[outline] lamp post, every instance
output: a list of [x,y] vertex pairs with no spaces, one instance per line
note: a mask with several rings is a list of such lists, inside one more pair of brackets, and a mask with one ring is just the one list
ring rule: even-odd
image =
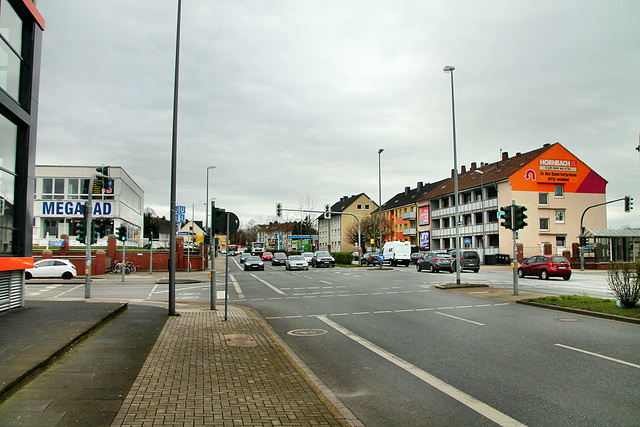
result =
[[[381,187],[381,153],[385,150],[381,148],[378,150],[379,160],[379,220],[380,218],[379,225],[379,243],[380,253],[382,253],[382,210]],[[380,269],[381,267],[381,263],[380,263]]]
[[456,142],[455,110],[454,97],[454,85],[453,72],[456,68],[453,66],[445,66],[443,70],[446,73],[450,73],[451,87],[452,111],[453,135],[453,144],[454,166],[455,171],[454,178],[455,227],[456,269],[456,284],[460,284],[460,266],[459,221],[459,216],[458,183],[457,153]]
[[473,173],[479,173],[481,176],[481,203],[482,225],[482,248],[483,260],[486,260],[485,249],[485,217],[484,200],[483,177],[484,173],[480,170],[476,169]]
[[206,217],[205,232],[208,232],[210,237],[209,240],[209,251],[210,273],[210,309],[215,311],[216,307],[216,300],[215,277],[215,248],[212,252],[211,248],[215,246],[215,240],[213,240],[213,234],[212,230],[209,230],[209,226],[208,221],[210,208],[209,191],[209,170],[217,168],[215,166],[208,166],[207,169],[206,200]]

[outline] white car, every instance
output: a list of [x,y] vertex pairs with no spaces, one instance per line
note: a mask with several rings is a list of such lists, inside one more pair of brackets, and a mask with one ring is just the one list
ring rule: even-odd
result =
[[301,269],[299,270],[309,270],[309,264],[302,255],[290,255],[285,262],[286,270]]
[[25,270],[25,279],[40,278],[61,278],[66,280],[71,279],[77,275],[75,266],[68,260],[64,259],[44,259],[46,260],[41,260],[34,263],[34,267]]
[[302,255],[308,263],[310,263],[312,258],[314,254],[311,252],[306,252],[302,253]]

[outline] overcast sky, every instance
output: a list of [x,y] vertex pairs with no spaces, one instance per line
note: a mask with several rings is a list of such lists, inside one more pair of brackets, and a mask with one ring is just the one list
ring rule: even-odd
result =
[[[431,182],[449,177],[453,164],[450,76],[442,71],[445,64],[454,66],[458,166],[499,160],[502,149],[512,155],[541,147],[546,142],[559,142],[608,181],[607,200],[636,195],[636,205],[632,213],[624,213],[621,201],[608,206],[608,228],[640,227],[640,154],[637,150],[640,131],[640,2],[633,0],[469,1],[443,0],[183,0],[182,11],[178,133],[177,202],[187,207],[187,217],[205,221],[206,167],[216,165],[210,173],[209,195],[218,205],[237,214],[243,227],[250,219],[262,224],[274,219],[276,202],[292,209],[311,205],[318,210],[342,197],[363,192],[378,203],[378,148],[382,148],[382,202],[420,181]],[[145,206],[169,218],[177,0],[39,0],[36,5],[46,20],[42,57],[37,154],[38,165],[121,165],[145,191]]]

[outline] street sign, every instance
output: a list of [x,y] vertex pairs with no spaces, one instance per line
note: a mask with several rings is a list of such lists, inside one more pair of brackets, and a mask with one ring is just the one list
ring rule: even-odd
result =
[[179,213],[177,214],[176,215],[176,222],[183,223],[185,222],[185,214],[183,213]]
[[468,245],[469,244],[471,243],[471,239],[469,238],[465,238],[464,243]]
[[458,226],[463,226],[463,221],[459,221],[458,224]]
[[179,214],[185,214],[186,212],[186,207],[182,205],[178,205],[177,207],[176,205],[176,213]]
[[499,219],[506,213],[502,211],[497,211],[497,218]]
[[189,233],[185,231],[181,231],[176,234],[180,235],[188,235]]
[[385,257],[384,258],[384,254],[379,254],[378,257],[378,261],[383,262]]

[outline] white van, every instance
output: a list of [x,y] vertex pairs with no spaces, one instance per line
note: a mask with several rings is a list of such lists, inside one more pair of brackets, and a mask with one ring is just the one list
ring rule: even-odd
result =
[[403,264],[408,267],[410,263],[411,247],[410,242],[402,241],[393,241],[389,242],[386,242],[383,247],[384,262],[395,266],[399,264]]

